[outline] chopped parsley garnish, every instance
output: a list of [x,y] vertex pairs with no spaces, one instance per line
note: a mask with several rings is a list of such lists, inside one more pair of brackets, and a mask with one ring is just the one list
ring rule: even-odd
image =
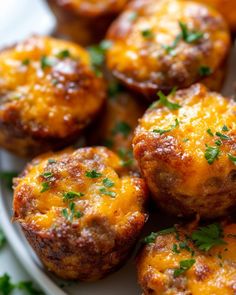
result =
[[40,192],[41,193],[43,193],[49,190],[50,188],[50,186],[48,182],[43,182],[42,184],[42,188]]
[[104,186],[110,188],[108,187],[113,187],[115,183],[111,180],[109,178],[105,178],[104,180],[103,178],[103,182]]
[[197,31],[190,31],[185,23],[184,23],[180,21],[179,20],[179,25],[181,29],[182,40],[183,39],[186,43],[193,43],[197,41],[203,37],[204,36],[203,32]]
[[111,197],[114,198],[116,197],[116,193],[112,191],[109,191],[105,188],[101,188],[99,189],[100,193],[102,193],[103,194]]
[[60,58],[58,59],[63,59],[69,57],[70,57],[70,51],[66,49],[64,50],[62,50],[56,54],[56,57]]
[[148,39],[153,38],[153,36],[154,36],[152,31],[150,29],[146,29],[141,31],[143,37],[144,37]]
[[220,154],[220,150],[218,146],[214,147],[213,147],[206,145],[205,156],[205,158],[210,165],[214,163],[215,160],[217,160]]
[[92,178],[98,178],[102,176],[102,173],[100,173],[95,170],[90,170],[92,171],[86,171],[85,175],[87,176],[85,177]]
[[170,227],[172,228],[168,228],[157,232],[151,232],[151,234],[144,238],[143,241],[146,244],[154,243],[157,237],[163,235],[165,235],[176,232],[176,228],[174,227]]
[[165,129],[154,129],[153,132],[155,133],[159,133],[160,135],[164,134],[173,130],[179,126],[179,122],[177,118],[175,120],[175,124],[170,126],[170,128],[168,129],[163,130]]
[[222,141],[220,140],[216,140],[215,143],[217,146],[221,146],[222,145]]
[[166,51],[168,54],[172,53],[172,52],[177,46],[182,37],[181,34],[178,34],[175,39],[171,45],[164,45],[162,46]]
[[229,129],[225,124],[222,128],[222,131],[227,132],[225,131],[229,131]]
[[2,249],[6,242],[6,239],[4,234],[1,228],[0,229],[0,249]]
[[26,66],[29,65],[30,61],[31,60],[27,58],[22,61],[22,65]]
[[10,277],[7,273],[4,273],[0,278],[0,294],[5,295],[10,295],[13,290],[16,289],[26,291],[26,294],[31,295],[43,295],[45,294],[41,291],[34,288],[33,283],[29,281],[21,281],[16,284],[13,284]]
[[41,59],[41,66],[42,70],[44,70],[49,67],[51,67],[55,64],[53,60],[50,58],[46,56],[42,56]]
[[181,141],[185,142],[188,142],[189,140],[189,138],[186,138]]
[[101,76],[102,75],[101,68],[104,62],[105,58],[105,54],[107,50],[108,49],[112,46],[112,42],[108,40],[105,40],[100,43],[100,44],[92,46],[89,47],[88,50],[90,57],[91,62],[91,66],[94,72],[99,76]]
[[229,160],[235,165],[236,165],[236,156],[233,156],[233,155],[229,153],[228,156]]
[[196,260],[194,259],[186,259],[188,260],[183,260],[179,262],[179,268],[174,270],[174,277],[177,277],[183,274],[187,271],[195,264]]
[[62,214],[66,220],[70,221],[71,222],[72,222],[74,218],[78,219],[82,217],[83,215],[83,213],[79,211],[76,211],[75,206],[76,206],[74,202],[71,202],[69,205],[69,209],[65,208],[62,210]]
[[221,228],[219,224],[215,223],[204,227],[201,227],[197,230],[192,233],[191,237],[194,242],[199,249],[204,251],[208,251],[214,246],[226,244],[226,243],[223,239],[222,229]]
[[70,191],[63,194],[63,199],[64,201],[71,200],[76,199],[74,198],[79,198],[85,195],[83,194],[85,193],[78,192]]
[[122,161],[121,160],[121,164],[124,168],[125,167],[132,165],[134,162],[133,154],[132,151],[124,148],[120,148],[118,151],[118,154]]
[[201,66],[199,69],[199,73],[201,77],[205,77],[210,75],[212,72],[211,68],[207,66]]
[[17,172],[9,171],[1,171],[0,174],[0,179],[4,181],[6,184],[8,188],[8,189],[12,190],[13,182],[13,178],[15,178],[18,174]]
[[123,121],[119,121],[121,122],[117,122],[115,126],[112,131],[113,134],[115,135],[120,133],[121,134],[125,137],[126,137],[130,134],[131,130],[131,128],[129,124]]
[[49,178],[53,176],[53,173],[51,172],[46,172],[40,175],[43,176],[45,178]]
[[117,81],[113,81],[109,83],[108,86],[108,96],[112,98],[114,98],[117,94],[121,92],[123,88],[122,89],[121,83],[120,85]]
[[216,136],[217,136],[221,139],[226,140],[230,140],[231,138],[230,137],[219,132],[216,132]]
[[210,128],[206,130],[208,131],[207,132],[210,136],[214,136],[214,135]]
[[56,163],[56,160],[54,159],[48,159],[48,163],[51,164]]
[[172,251],[177,254],[181,253],[180,252],[180,250],[178,250],[178,245],[177,244],[173,244]]
[[[159,98],[159,104],[163,106],[166,106],[168,109],[173,110],[177,110],[181,108],[181,107],[182,106],[177,103],[172,103],[172,102],[168,100],[167,96],[165,96],[160,90],[157,94]],[[170,94],[171,95],[173,95],[174,90],[175,91],[175,87],[174,89]]]

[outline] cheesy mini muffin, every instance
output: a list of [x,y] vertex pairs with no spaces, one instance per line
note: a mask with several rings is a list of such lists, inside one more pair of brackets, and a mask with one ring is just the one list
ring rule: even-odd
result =
[[104,36],[108,27],[113,20],[122,10],[126,4],[130,0],[66,0],[68,1],[60,0],[47,0],[49,5],[54,13],[57,19],[57,33],[65,36],[70,38],[75,41],[81,44],[86,45],[99,42]]
[[147,244],[139,255],[137,262],[138,276],[138,280],[143,290],[144,295],[152,294],[153,295],[180,295],[184,294],[199,295],[199,294],[206,295],[234,295],[236,291],[236,256],[235,252],[236,244],[236,223],[222,226],[218,224],[212,224],[192,230],[180,227],[174,227],[155,233],[153,233],[144,240]]
[[159,94],[160,100],[153,104],[139,121],[139,125],[136,130],[133,142],[134,148],[134,155],[138,162],[143,175],[155,199],[160,207],[173,214],[183,216],[198,214],[205,218],[212,218],[227,214],[227,212],[236,207],[236,103],[223,97],[217,93],[208,91],[202,84],[196,84],[187,89],[178,91],[167,96],[160,92]]
[[226,23],[218,12],[211,8],[199,3],[189,1],[163,0],[158,1],[154,0],[137,0],[132,2],[128,7],[112,25],[108,32],[107,39],[114,43],[107,51],[107,66],[120,81],[129,87],[149,97],[155,94],[159,90],[166,92],[170,91],[174,87],[185,88],[217,72],[224,63],[230,47],[230,35]]
[[132,176],[120,165],[120,160],[114,153],[103,147],[96,147],[92,148],[82,148],[74,151],[68,150],[58,153],[45,154],[33,160],[26,168],[20,177],[15,180],[14,197],[14,219],[19,222],[29,242],[47,269],[64,279],[76,279],[84,281],[90,281],[99,279],[117,268],[126,260],[142,229],[146,219],[144,206],[147,196],[147,191],[144,181],[140,178]]
[[32,37],[0,52],[0,146],[20,155],[25,156],[31,156],[50,149],[60,147],[72,142],[90,122],[100,110],[106,98],[106,89],[104,81],[96,76],[90,67],[90,59],[88,53],[80,47],[72,43],[47,37]]
[[228,0],[197,0],[195,1],[201,2],[215,8],[216,9],[222,14],[229,25],[230,29],[235,32],[236,30],[236,1]]
[[138,119],[145,113],[146,105],[142,101],[133,95],[123,90],[114,80],[109,86],[109,99],[107,100],[106,107],[97,120],[91,127],[88,138],[89,143],[93,145],[105,145],[117,153],[121,157],[123,165],[128,167],[137,169],[136,162],[133,158],[132,145],[133,133],[138,124]]

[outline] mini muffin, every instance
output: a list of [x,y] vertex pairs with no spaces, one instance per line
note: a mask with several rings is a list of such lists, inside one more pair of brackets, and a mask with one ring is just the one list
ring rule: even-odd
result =
[[138,120],[144,113],[147,106],[133,95],[124,91],[115,81],[110,83],[109,90],[109,98],[107,101],[106,107],[98,119],[91,128],[88,138],[89,143],[93,145],[105,145],[117,153],[121,157],[123,165],[137,170],[136,161],[134,163],[132,148],[132,142],[134,130],[138,124]]
[[47,37],[31,37],[25,41],[14,46],[3,50],[0,53],[0,146],[9,150],[22,156],[31,156],[50,149],[62,147],[74,141],[85,127],[91,122],[100,110],[106,98],[106,89],[104,81],[96,76],[90,67],[90,59],[88,53],[80,47],[72,43]]
[[213,7],[219,11],[222,14],[229,25],[230,29],[235,32],[236,30],[236,1],[232,0],[196,0],[198,1]]
[[64,36],[69,38],[83,45],[88,45],[99,42],[104,36],[110,24],[114,19],[122,10],[126,4],[130,0],[66,0],[68,1],[60,0],[47,0],[48,3],[55,15],[57,19],[57,33]]
[[236,292],[236,256],[235,252],[236,244],[236,224],[230,224],[222,226],[218,224],[211,224],[194,230],[178,227],[170,228],[157,233],[153,233],[145,239],[147,244],[141,252],[137,262],[138,276],[138,280],[143,290],[144,295],[152,294],[153,295],[183,295],[181,294],[201,295],[234,295]]
[[236,207],[236,103],[223,97],[217,93],[208,91],[204,85],[196,84],[185,90],[180,90],[167,97],[159,92],[160,100],[153,104],[139,121],[139,125],[136,130],[133,142],[134,148],[134,155],[138,162],[143,175],[158,205],[165,210],[173,214],[186,217],[191,215],[198,214],[204,218],[212,218],[224,215]]
[[63,279],[89,281],[100,279],[117,268],[126,261],[142,229],[147,217],[143,208],[147,197],[147,191],[144,181],[140,178],[132,176],[121,166],[119,157],[107,149],[102,147],[93,148],[82,148],[74,151],[69,149],[59,153],[45,154],[33,160],[26,168],[20,177],[15,180],[14,197],[14,219],[19,222],[29,242],[47,269]]
[[230,46],[230,35],[226,23],[222,17],[218,12],[211,8],[199,3],[189,1],[163,0],[158,1],[154,0],[137,0],[132,2],[128,7],[112,25],[108,32],[107,39],[112,41],[113,45],[108,49],[106,58],[108,67],[117,78],[123,83],[132,89],[137,91],[145,95],[150,99],[160,90],[168,93],[174,87],[185,88],[196,82],[203,80],[207,76],[214,75],[222,66],[225,62]]

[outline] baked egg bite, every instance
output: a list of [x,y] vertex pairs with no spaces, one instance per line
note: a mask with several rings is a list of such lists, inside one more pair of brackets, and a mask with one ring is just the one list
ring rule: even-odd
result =
[[159,92],[160,100],[152,104],[140,120],[134,136],[133,144],[135,157],[148,186],[159,207],[172,214],[185,217],[197,214],[204,218],[213,218],[225,215],[236,207],[236,102],[226,98],[215,92],[210,92],[204,85],[196,84],[187,89],[178,91],[167,96]]
[[59,35],[63,35],[70,38],[75,41],[83,45],[88,45],[99,42],[104,36],[110,24],[115,18],[124,8],[126,4],[130,1],[128,0],[67,0],[47,0],[48,3],[55,15],[57,20],[57,32]]
[[203,80],[207,77],[217,72],[224,64],[230,48],[230,36],[228,28],[223,18],[217,11],[212,8],[196,2],[176,0],[137,0],[130,3],[127,8],[110,27],[106,38],[112,42],[112,46],[107,50],[106,59],[107,66],[116,78],[130,88],[144,95],[150,99],[155,95],[158,90],[168,93],[174,87],[181,88],[185,88],[195,83]]
[[66,150],[59,153],[48,153],[40,156],[32,161],[15,181],[14,192],[14,220],[19,222],[27,239],[47,269],[63,279],[73,280],[92,281],[99,279],[116,269],[126,261],[141,232],[147,217],[144,207],[147,197],[147,189],[144,182],[141,178],[131,175],[121,164],[119,157],[107,148],[99,147],[81,148],[77,150]]
[[200,295],[198,294],[207,295],[211,294],[218,295],[234,295],[236,291],[236,257],[235,253],[236,243],[236,224],[220,225],[216,223],[194,229],[188,229],[178,226],[154,233],[144,239],[147,245],[142,249],[137,260],[138,280],[144,295],[152,294],[153,295]]
[[147,105],[142,100],[127,92],[116,82],[112,81],[109,85],[109,98],[106,103],[106,106],[101,114],[93,125],[91,125],[91,130],[88,137],[89,144],[96,145],[102,145],[106,146],[118,154],[121,158],[124,166],[137,169],[136,161],[134,161],[132,147],[132,142],[134,131],[138,124],[138,120],[144,113]]
[[215,8],[216,9],[222,14],[229,25],[230,29],[234,32],[236,31],[236,2],[231,0],[198,0],[196,1],[201,2]]
[[104,81],[95,75],[90,66],[90,59],[88,53],[80,47],[70,42],[55,39],[48,37],[40,37],[34,36],[9,48],[3,49],[0,54],[0,146],[22,156],[32,156],[51,149],[62,147],[73,142],[81,132],[94,118],[102,107],[106,97],[106,89]]

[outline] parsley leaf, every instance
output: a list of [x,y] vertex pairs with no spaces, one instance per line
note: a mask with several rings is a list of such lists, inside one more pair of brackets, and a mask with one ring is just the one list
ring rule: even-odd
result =
[[216,132],[216,136],[217,136],[221,139],[226,140],[230,140],[231,138],[230,137],[219,132]]
[[1,229],[0,227],[0,248],[1,250],[4,246],[6,242],[6,239],[4,234],[2,230]]
[[42,70],[44,70],[49,67],[52,67],[55,63],[51,58],[44,56],[42,56],[41,59],[41,66]]
[[22,290],[27,292],[27,294],[32,295],[44,295],[44,293],[42,291],[38,290],[34,287],[32,282],[28,281],[21,281],[23,282],[19,282],[16,286],[19,290]]
[[214,136],[214,135],[210,128],[206,130],[208,131],[207,132],[210,136]]
[[85,175],[87,176],[85,177],[92,178],[98,178],[102,176],[102,173],[100,173],[95,170],[90,170],[92,171],[86,171]]
[[196,31],[190,31],[185,23],[184,23],[180,21],[179,20],[179,24],[181,31],[182,39],[187,43],[193,43],[197,41],[202,38],[204,34],[202,32]]
[[109,178],[105,178],[104,180],[103,178],[103,182],[104,186],[109,187],[113,187],[115,183],[111,180]]
[[[157,94],[159,98],[159,104],[167,107],[168,109],[173,110],[177,110],[181,108],[181,107],[182,106],[177,103],[172,103],[172,102],[168,100],[167,96],[165,96],[160,90]],[[172,95],[174,90],[173,90],[170,95]]]
[[43,176],[45,178],[49,178],[53,176],[53,173],[51,172],[46,172],[40,175]]
[[123,135],[125,137],[126,137],[130,134],[131,130],[131,128],[129,124],[123,121],[120,121],[119,123],[118,121],[112,131],[114,135],[119,133]]
[[214,246],[226,244],[226,243],[223,239],[222,230],[219,224],[215,223],[204,227],[201,227],[197,230],[192,233],[191,237],[194,242],[199,249],[204,251],[208,251]]
[[153,36],[154,36],[152,31],[150,29],[146,29],[142,31],[141,32],[143,37],[144,37],[148,39],[153,38]]
[[51,164],[57,163],[56,162],[56,160],[54,159],[48,159],[48,163]]
[[10,295],[10,294],[15,287],[13,283],[12,285],[11,279],[9,275],[5,273],[4,275],[0,277],[0,291],[2,294],[3,295]]
[[1,171],[0,174],[0,179],[4,181],[9,189],[12,190],[13,182],[13,178],[17,176],[18,174],[17,172],[9,171]]
[[163,235],[165,235],[176,232],[176,228],[174,227],[170,227],[172,228],[168,228],[157,232],[151,232],[151,234],[144,238],[143,241],[146,244],[154,243],[157,237]]
[[159,133],[161,135],[165,133],[169,132],[173,130],[179,126],[179,122],[177,118],[175,120],[175,124],[170,126],[170,128],[165,130],[163,129],[154,129],[153,132],[155,133]]
[[83,195],[84,197],[84,193],[78,192],[70,191],[63,194],[63,199],[64,201],[71,200],[77,197],[78,198],[82,197]]
[[66,49],[64,50],[62,50],[56,54],[56,57],[60,58],[58,59],[63,59],[69,57],[70,57],[70,51]]
[[211,73],[212,75],[212,71],[210,67],[206,66],[201,66],[199,69],[199,73],[201,77],[205,77],[210,75]]
[[180,261],[179,266],[179,268],[177,269],[175,269],[174,273],[174,277],[180,276],[181,275],[191,268],[195,263],[197,261],[194,259],[186,259],[188,260],[184,260]]
[[232,161],[233,164],[236,165],[236,156],[233,156],[233,155],[229,153],[228,156],[229,160]]
[[222,131],[226,131],[224,132],[229,131],[229,129],[225,124],[222,128]]
[[116,193],[112,191],[109,191],[105,188],[101,188],[99,189],[100,193],[102,193],[103,194],[111,197],[114,198],[116,197]]
[[26,66],[29,65],[30,61],[27,57],[26,60],[25,58],[22,62],[22,65]]
[[42,188],[40,192],[41,193],[43,193],[49,190],[50,188],[50,186],[48,182],[43,182],[42,184]]
[[71,222],[72,222],[74,218],[80,219],[83,215],[83,213],[79,211],[76,211],[76,204],[73,202],[72,201],[69,205],[69,209],[64,208],[61,212],[65,219]]
[[210,165],[213,164],[216,159],[218,159],[218,157],[220,154],[220,152],[219,147],[213,147],[206,145],[205,156],[205,158]]

